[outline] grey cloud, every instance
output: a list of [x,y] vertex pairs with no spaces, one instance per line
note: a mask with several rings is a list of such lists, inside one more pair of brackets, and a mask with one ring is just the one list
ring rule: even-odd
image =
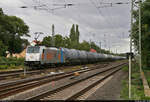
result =
[[[55,23],[55,32],[61,34],[63,34],[63,36],[68,36],[72,24],[77,24],[79,25],[80,35],[80,43],[84,40],[88,41],[91,39],[92,41],[96,41],[96,45],[99,40],[100,41],[104,44],[102,44],[103,48],[106,48],[104,42],[105,44],[104,39],[105,39],[108,46],[113,50],[118,49],[118,52],[125,52],[129,51],[129,38],[128,38],[130,26],[130,5],[116,5],[113,7],[104,8],[100,8],[100,13],[91,2],[92,1],[97,5],[95,6],[102,6],[98,3],[103,2],[117,2],[121,1],[124,2],[128,2],[129,0],[54,0],[40,0],[42,4],[47,4],[50,9],[55,7],[51,4],[53,3],[57,4],[70,3],[77,4],[74,6],[65,8],[57,10],[52,13],[51,11],[34,10],[33,6],[37,5],[38,4],[37,0],[2,0],[4,1],[0,1],[0,5],[4,10],[4,12],[10,15],[15,15],[22,18],[25,22],[28,26],[29,24],[30,30],[31,38],[26,38],[30,41],[32,41],[34,37],[33,33],[37,31],[41,31],[45,33],[40,38],[41,41],[44,36],[47,36],[51,34],[51,25]],[[18,8],[24,5],[30,7],[26,9],[24,9]],[[94,32],[95,36],[92,36]],[[104,34],[106,35],[104,38]]]

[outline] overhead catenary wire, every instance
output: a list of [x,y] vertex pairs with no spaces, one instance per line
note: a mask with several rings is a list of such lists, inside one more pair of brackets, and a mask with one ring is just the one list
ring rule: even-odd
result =
[[[113,22],[112,27],[114,27],[113,24],[117,25],[119,29],[119,26],[121,28],[122,27],[120,23],[116,22],[114,24],[113,20],[114,21],[113,17],[109,12],[108,15],[109,13],[109,18],[112,20],[109,20]],[[120,38],[122,36],[117,35],[116,37],[118,38],[119,37]],[[113,30],[116,32],[119,32],[114,28]],[[108,9],[106,10],[110,12],[109,8],[105,8]],[[121,32],[120,35],[122,32],[121,30]]]
[[[94,6],[95,6],[98,11],[99,14],[104,17],[107,18],[107,16],[104,16],[100,9],[98,8],[94,2],[95,1],[90,0]],[[110,19],[107,20],[105,19],[104,19],[106,23],[107,21],[107,24],[112,26],[113,29],[112,30],[117,30],[115,29],[114,28],[114,24],[113,26],[112,22],[109,21]],[[60,9],[64,7],[59,7],[61,8],[55,8],[52,10],[56,9]],[[64,0],[65,4],[67,4],[66,1],[67,0]],[[41,0],[36,0],[39,1]],[[41,3],[40,4],[41,6]],[[116,32],[117,31],[115,31],[115,32]]]
[[[104,17],[104,15],[102,14],[101,10],[96,5],[92,0],[90,0],[91,2],[95,7],[97,9],[100,16],[103,16]],[[111,22],[109,22],[109,20],[104,19],[107,24],[111,25],[114,31],[114,25],[113,26]],[[106,43],[106,40],[105,43]],[[105,17],[106,18],[106,17]],[[105,44],[106,45],[106,44]],[[106,47],[106,46],[105,47]]]
[[[107,16],[105,16],[105,18],[107,18],[109,19],[105,20],[107,19],[103,19],[108,23],[106,24],[112,25],[110,26],[114,29],[111,29],[115,32],[119,32],[114,28],[114,24],[111,24],[113,23],[108,21],[111,19],[111,21],[113,21],[112,16],[109,16],[109,18]],[[102,13],[100,9],[101,8],[96,5],[96,4],[101,3],[102,5],[102,2],[99,1],[99,2],[95,4],[94,2],[94,1],[90,0],[91,2],[95,7],[98,11],[99,14],[104,17],[103,13],[102,15]],[[119,2],[117,3],[103,3],[105,4],[111,4],[112,7],[112,4],[129,4],[131,2]],[[108,7],[103,7],[106,8]],[[96,2],[97,1],[95,1],[95,2]],[[118,36],[117,35],[117,37],[118,37]]]

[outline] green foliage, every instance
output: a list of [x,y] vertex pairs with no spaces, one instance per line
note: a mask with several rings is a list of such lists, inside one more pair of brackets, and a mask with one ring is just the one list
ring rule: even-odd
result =
[[[149,45],[150,41],[150,28],[149,30],[150,24],[150,8],[149,4],[145,3],[146,2],[150,2],[150,0],[145,0],[142,4],[141,8],[142,12],[141,14],[142,18],[142,23],[141,21],[142,25],[142,35],[141,33],[142,37],[142,42],[141,40],[142,44],[142,64],[145,66],[150,67],[150,43]],[[132,37],[136,50],[137,51],[139,51],[139,42],[138,44],[139,38],[138,23],[139,23],[138,12],[138,10],[136,10],[133,12],[134,16],[135,22],[134,22],[132,30],[133,30]]]
[[149,85],[150,87],[150,79],[149,74],[150,76],[150,72],[149,68],[144,68],[143,70],[146,78]]
[[66,37],[63,38],[63,44],[65,48],[71,48],[71,42],[70,38],[66,36]]
[[76,38],[75,38],[77,43],[79,43],[79,35],[80,37],[79,27],[80,26],[76,25]]
[[8,58],[2,57],[0,57],[0,70],[13,69],[15,69],[21,66],[24,66],[24,58],[19,58],[19,59],[12,57]]
[[[139,68],[137,64],[133,63],[132,66],[132,70],[131,79],[132,77],[131,84],[131,100],[138,100],[149,99],[149,97],[145,97],[144,92],[144,88],[142,82],[142,80],[140,74]],[[129,100],[128,95],[129,91],[128,93],[128,76],[127,79],[122,81],[122,85],[123,87],[121,93],[121,98],[127,100]]]
[[41,44],[47,46],[45,47],[49,47],[52,46],[51,41],[52,41],[52,37],[51,36],[47,36],[46,38],[45,36]]
[[0,70],[2,69],[6,69],[10,66],[6,65],[0,65]]
[[0,51],[0,56],[5,56],[6,53],[4,52],[7,50],[7,46],[4,45],[2,41],[0,41],[0,48],[1,46]]
[[86,41],[84,40],[83,42],[79,44],[79,50],[91,51],[90,50],[90,44]]
[[29,31],[29,27],[25,24],[23,20],[15,16],[9,16],[5,14],[4,14],[2,9],[0,9],[0,44],[3,48],[4,49],[0,50],[0,56],[5,56],[4,51],[9,50],[10,53],[18,53],[22,51],[23,47],[23,45],[25,45],[29,44],[27,40],[23,39],[20,38],[23,36],[30,36],[27,34]]
[[71,48],[78,49],[80,48],[78,48],[79,44],[79,35],[80,37],[79,26],[77,24],[75,28],[75,25],[73,23],[71,30],[70,31],[70,35],[69,35],[71,43]]
[[70,31],[70,35],[69,35],[71,42],[75,42],[75,38],[76,36],[74,24],[73,23],[71,30]]
[[128,72],[128,66],[125,66],[121,69],[123,69],[123,71]]
[[[59,34],[57,34],[54,36],[55,40],[54,39],[55,43],[55,47],[63,47],[72,49],[76,49],[81,50],[90,51],[90,47],[91,48],[95,49],[98,53],[113,54],[114,53],[110,53],[110,52],[103,49],[102,49],[93,42],[90,43],[84,40],[84,41],[80,43],[79,40],[80,33],[79,31],[79,27],[80,26],[76,25],[76,29],[74,23],[71,28],[69,37],[66,36],[64,37]],[[41,43],[41,45],[48,46],[46,47],[51,47],[52,45],[52,37],[50,36],[46,36],[48,37],[44,37]]]
[[1,7],[0,9],[0,15],[4,14],[3,13],[3,11]]
[[64,47],[64,45],[63,41],[64,43],[63,38],[61,35],[57,34],[58,35],[55,35],[54,39],[55,37],[55,46],[58,47]]
[[14,57],[7,58],[3,57],[0,57],[0,65],[6,65],[10,66],[14,65],[17,66],[24,65],[24,58],[20,58],[18,59]]

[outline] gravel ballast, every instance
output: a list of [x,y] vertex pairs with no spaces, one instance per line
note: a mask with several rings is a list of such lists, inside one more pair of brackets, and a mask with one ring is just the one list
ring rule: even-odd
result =
[[125,72],[121,70],[122,71],[117,72],[113,77],[111,80],[106,83],[95,92],[86,99],[87,100],[121,100],[120,95],[120,94],[122,87],[122,79],[123,81],[126,77],[127,79],[128,74]]
[[[77,76],[79,77],[73,80],[70,80],[70,78],[65,78],[61,80],[57,81],[54,81],[49,83],[33,89],[32,90],[28,90],[24,92],[22,92],[19,94],[12,96],[9,97],[4,99],[5,100],[23,100],[27,98],[41,93],[46,91],[55,89],[63,85],[74,82],[76,80],[80,80],[86,77],[92,75],[90,74],[96,73],[102,70],[105,70],[103,68],[101,69],[102,68],[91,71],[87,74],[88,73],[84,73],[79,76]],[[109,68],[108,66],[107,68]]]

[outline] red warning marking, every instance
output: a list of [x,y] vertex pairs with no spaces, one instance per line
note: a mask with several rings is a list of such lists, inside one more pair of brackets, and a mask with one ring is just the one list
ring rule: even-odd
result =
[[52,86],[55,86],[55,81],[53,81],[51,82]]

